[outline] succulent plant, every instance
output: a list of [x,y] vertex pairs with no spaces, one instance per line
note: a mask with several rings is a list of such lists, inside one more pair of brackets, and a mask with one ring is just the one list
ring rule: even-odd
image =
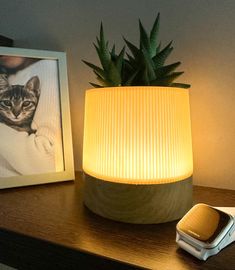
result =
[[127,53],[125,59],[125,45],[122,49],[120,53],[116,54],[115,44],[110,51],[108,41],[105,40],[102,22],[100,29],[100,38],[97,37],[97,44],[94,44],[102,66],[101,68],[87,61],[82,61],[91,68],[92,68],[97,77],[99,84],[90,83],[95,87],[118,86],[167,86],[174,87],[189,88],[190,84],[178,83],[173,81],[185,72],[176,72],[175,69],[182,63],[178,62],[167,65],[165,65],[167,58],[173,50],[172,41],[161,50],[161,44],[158,40],[158,38],[160,15],[158,14],[149,35],[145,30],[140,20],[139,21],[140,41],[138,47],[126,39],[124,38],[125,43],[129,49],[131,54]]
[[98,45],[94,44],[102,66],[102,68],[99,67],[93,64],[83,60],[83,62],[93,69],[94,72],[97,76],[97,80],[99,81],[100,85],[94,84],[95,83],[90,83],[91,85],[95,87],[110,86],[121,86],[123,82],[122,81],[122,76],[124,57],[125,52],[125,48],[123,47],[122,51],[117,56],[115,53],[115,47],[114,45],[111,51],[109,51],[109,46],[108,41],[105,40],[103,28],[102,24],[101,22],[100,33],[100,38],[97,37],[97,44]]

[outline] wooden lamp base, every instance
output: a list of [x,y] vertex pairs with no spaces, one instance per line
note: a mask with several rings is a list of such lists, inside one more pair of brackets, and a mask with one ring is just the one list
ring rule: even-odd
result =
[[84,174],[85,181],[84,204],[93,212],[103,217],[118,221],[130,223],[143,224],[154,224],[167,222],[179,219],[192,207],[192,177],[179,181],[171,183],[163,184],[139,185],[118,183],[106,181]]

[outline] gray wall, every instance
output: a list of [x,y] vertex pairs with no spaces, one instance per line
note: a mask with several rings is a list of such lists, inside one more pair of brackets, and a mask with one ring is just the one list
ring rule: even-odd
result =
[[180,80],[192,84],[190,92],[193,138],[194,164],[194,184],[235,189],[235,49],[235,0],[148,0],[144,1],[128,0],[88,0],[84,1],[78,0],[9,0],[0,0],[0,33],[13,38],[17,47],[66,51],[68,58],[68,68],[74,148],[76,169],[81,169],[82,140],[83,128],[84,90],[90,88],[88,81],[95,81],[92,72],[82,63],[81,59],[98,62],[92,43],[98,33],[100,21],[103,21],[106,34],[110,41],[116,42],[120,49],[122,45],[121,36],[123,35],[134,41],[138,41],[138,17],[142,20],[147,29],[153,22],[157,12],[161,12],[161,21],[160,36],[163,43],[173,40],[175,49],[171,57],[170,62],[182,60],[182,69],[185,73]]

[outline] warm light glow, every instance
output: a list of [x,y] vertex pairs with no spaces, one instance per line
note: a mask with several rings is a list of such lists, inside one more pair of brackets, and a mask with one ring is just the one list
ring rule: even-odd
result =
[[115,87],[113,88],[99,88],[86,91],[85,102],[84,144],[83,149],[83,168],[86,173],[92,176],[108,181],[133,184],[153,184],[173,182],[184,179],[192,175],[193,168],[192,157],[191,127],[190,120],[189,97],[188,90],[180,88],[166,87]]

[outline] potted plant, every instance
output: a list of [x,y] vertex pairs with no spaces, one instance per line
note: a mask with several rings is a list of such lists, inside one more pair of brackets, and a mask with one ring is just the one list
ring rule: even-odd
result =
[[83,167],[86,176],[85,187],[85,203],[93,212],[112,219],[132,223],[158,223],[172,220],[182,217],[191,206],[192,202],[191,178],[192,172],[192,152],[188,92],[189,84],[174,82],[183,72],[174,71],[181,63],[164,64],[173,49],[171,42],[161,49],[161,44],[158,40],[159,24],[159,13],[149,34],[148,34],[139,19],[140,42],[138,47],[124,38],[126,44],[130,52],[125,54],[125,46],[120,52],[116,54],[115,44],[110,51],[109,45],[105,38],[102,23],[100,29],[100,36],[94,45],[101,63],[101,68],[89,62],[84,61],[95,73],[98,83],[91,83],[94,89],[86,90],[84,134]]
[[140,20],[139,21],[140,41],[139,48],[132,43],[125,39],[124,40],[132,55],[127,53],[127,58],[125,58],[125,46],[118,55],[116,53],[114,44],[112,50],[109,50],[108,42],[105,39],[102,23],[100,29],[100,38],[97,38],[97,44],[94,44],[101,63],[102,68],[99,67],[87,61],[82,61],[86,64],[93,70],[96,75],[99,84],[91,83],[92,86],[97,87],[133,86],[163,86],[172,87],[189,88],[190,84],[178,83],[173,81],[185,72],[175,72],[175,70],[182,62],[176,62],[172,64],[164,65],[167,59],[173,49],[172,45],[172,41],[161,50],[161,44],[158,40],[159,22],[160,15],[158,14],[149,35],[144,28]]

